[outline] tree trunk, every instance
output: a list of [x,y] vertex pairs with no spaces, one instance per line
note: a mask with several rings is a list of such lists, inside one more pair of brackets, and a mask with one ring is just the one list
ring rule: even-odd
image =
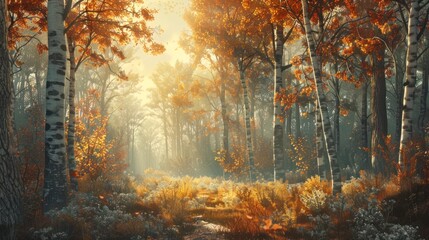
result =
[[228,118],[227,114],[226,95],[226,87],[225,78],[226,78],[222,73],[221,80],[220,92],[221,112],[223,126],[223,130],[222,141],[223,145],[222,147],[225,152],[225,155],[228,161],[229,158],[229,133]]
[[[423,61],[423,72],[422,85],[420,99],[420,107],[418,119],[418,127],[420,132],[424,135],[424,131],[426,119],[425,119],[427,111],[427,102],[428,90],[429,72],[429,68],[426,66],[429,66],[429,52],[425,52],[424,54]],[[429,35],[426,31],[425,36],[425,46],[429,48]]]
[[[221,80],[220,93],[221,113],[223,127],[222,142],[222,148],[225,152],[225,162],[229,164],[230,162],[231,164],[231,159],[229,151],[229,126],[227,113],[226,92],[226,78],[225,74],[221,73]],[[223,168],[223,177],[225,178],[229,178],[229,174]]]
[[44,191],[43,195],[44,199],[44,212],[46,213],[51,210],[63,208],[66,204],[67,194],[67,186],[65,156],[66,154],[64,136],[64,111],[65,97],[64,93],[66,62],[66,46],[65,42],[63,13],[64,9],[64,1],[60,0],[48,0],[48,46],[49,50],[48,55],[48,70],[46,86],[46,97],[45,152]]
[[68,37],[68,46],[70,67],[69,94],[69,112],[68,121],[67,149],[68,167],[70,179],[70,189],[74,191],[78,191],[78,179],[77,181],[78,173],[76,168],[75,149],[75,125],[76,121],[75,112],[76,109],[75,104],[75,79],[76,81],[75,75],[76,71],[75,52],[75,45],[73,41]]
[[260,125],[260,138],[263,139],[265,138],[265,126],[264,128],[265,124],[265,118],[264,114],[265,115],[264,111],[259,111],[258,114]]
[[284,145],[283,141],[284,137],[284,120],[282,123],[282,119],[284,115],[283,108],[280,102],[276,100],[276,96],[280,94],[282,89],[284,88],[283,83],[283,78],[281,69],[282,65],[283,55],[283,28],[281,24],[276,25],[275,54],[275,60],[274,83],[274,98],[273,131],[273,154],[274,176],[274,181],[279,179],[284,181],[285,175],[284,150]]
[[250,110],[248,92],[247,85],[245,79],[245,75],[243,65],[243,63],[240,59],[239,62],[240,79],[242,87],[243,93],[244,110],[245,116],[246,138],[246,144],[248,157],[249,177],[250,182],[254,182],[256,180],[254,162],[254,155],[252,139],[251,130],[251,125]]
[[396,103],[396,109],[395,114],[396,112],[395,119],[395,143],[399,143],[400,141],[401,134],[402,116],[402,108],[403,92],[404,88],[403,83],[404,73],[398,69],[399,64],[395,58],[394,64],[395,66],[395,73]]
[[131,171],[132,173],[136,173],[136,167],[135,150],[135,130],[136,126],[132,126],[131,147],[131,159],[130,157],[131,165]]
[[42,68],[41,63],[37,63],[36,65],[35,72],[35,82],[37,93],[37,103],[39,106],[43,105],[43,96],[44,96],[42,88],[42,82],[43,80],[41,74],[42,76]]
[[168,137],[167,122],[166,109],[164,108],[162,109],[163,119],[163,127],[164,135],[165,153],[165,163],[167,163],[169,159],[168,157],[169,155],[169,150]]
[[181,142],[182,144],[181,137],[181,127],[180,120],[181,122],[180,113],[180,107],[177,107],[176,111],[175,112],[175,125],[176,143],[175,148],[176,146],[175,153],[176,153],[175,160],[181,160],[182,158],[182,150]]
[[288,150],[291,149],[291,141],[290,137],[292,137],[292,110],[290,107],[286,112],[284,108],[283,107],[283,112],[285,120],[282,122],[282,126],[285,130],[284,134],[283,135],[283,144],[284,162],[283,167],[284,165],[284,171],[292,170],[294,166],[294,163],[293,163],[291,158],[287,155]]
[[369,146],[368,145],[368,120],[367,111],[368,105],[367,107],[368,84],[366,81],[363,86],[361,88],[361,120],[360,118],[361,126],[361,143],[360,148],[361,146],[362,160],[362,164],[359,169],[366,169],[366,170],[370,169],[370,165],[368,157],[368,152],[367,150]]
[[398,162],[401,167],[404,163],[404,159],[407,159],[411,156],[405,156],[405,149],[410,140],[412,140],[413,129],[412,128],[413,123],[412,120],[413,105],[415,92],[415,86],[417,74],[417,59],[418,43],[417,38],[418,26],[418,6],[419,8],[418,0],[411,0],[411,6],[408,24],[408,33],[407,40],[408,46],[406,58],[406,81],[404,84],[405,88],[404,89],[403,104],[402,121],[401,136],[399,152],[399,160]]
[[[334,127],[334,136],[336,149],[337,153],[340,151],[340,81],[339,79],[334,77],[333,81],[334,91],[335,102],[333,123]],[[335,73],[338,72],[338,67],[336,62],[335,65]]]
[[321,62],[316,52],[316,45],[312,33],[311,25],[308,10],[308,4],[307,0],[302,0],[303,13],[305,29],[306,36],[313,68],[313,73],[316,84],[316,92],[317,100],[320,105],[320,109],[323,131],[325,139],[326,148],[328,153],[328,158],[331,168],[331,183],[333,191],[333,194],[340,193],[341,191],[341,178],[340,169],[337,160],[337,155],[328,112],[326,98],[323,88],[322,76],[321,71]]
[[0,3],[0,75],[0,239],[9,240],[15,239],[15,226],[21,218],[21,184],[19,172],[17,166],[18,162],[17,153],[17,142],[15,138],[13,123],[13,84],[11,74],[11,67],[9,57],[9,52],[7,46],[8,42],[7,35],[7,8],[6,1],[1,0]]
[[297,139],[301,137],[301,124],[300,111],[300,107],[298,102],[296,102],[295,105],[295,138]]
[[25,88],[27,88],[29,101],[27,106],[30,106],[28,107],[33,108],[34,104],[34,100],[33,89],[31,85],[30,78],[30,77],[28,74],[26,77],[27,82],[26,83],[27,87]]
[[371,149],[371,160],[372,170],[376,173],[380,173],[383,169],[384,165],[384,161],[382,157],[382,149],[385,149],[385,138],[387,135],[387,122],[386,99],[386,83],[384,69],[385,71],[385,63],[384,59],[385,55],[385,49],[382,46],[377,52],[372,54],[372,67],[371,90],[371,114],[372,118]]
[[323,144],[324,142],[323,135],[322,118],[321,118],[319,105],[316,100],[315,122],[316,122],[316,153],[317,159],[318,173],[321,178],[322,179],[326,180],[327,178],[325,161],[324,160],[324,149]]

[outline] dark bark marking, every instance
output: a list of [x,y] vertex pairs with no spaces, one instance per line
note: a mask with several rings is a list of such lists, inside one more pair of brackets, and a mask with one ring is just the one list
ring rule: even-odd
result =
[[49,92],[48,90],[48,95],[53,96],[55,96],[59,94],[60,93],[56,90],[50,90]]
[[61,75],[65,75],[65,71],[61,69],[59,69],[58,71],[57,69],[57,74]]
[[50,116],[54,114],[56,112],[54,112],[50,110],[46,110],[46,116]]

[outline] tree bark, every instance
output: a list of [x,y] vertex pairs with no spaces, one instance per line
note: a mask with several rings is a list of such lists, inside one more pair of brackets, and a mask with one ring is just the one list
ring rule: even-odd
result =
[[284,180],[285,176],[284,149],[284,122],[281,121],[284,115],[283,108],[281,105],[280,101],[276,101],[276,96],[280,94],[282,89],[284,88],[283,83],[283,77],[281,69],[283,62],[283,27],[280,23],[276,26],[275,53],[275,60],[274,83],[274,98],[273,131],[273,154],[274,176],[274,181],[279,180]]
[[401,167],[404,163],[404,159],[408,158],[410,156],[405,156],[405,149],[407,145],[412,138],[413,132],[412,125],[413,127],[412,114],[414,108],[414,104],[415,86],[417,74],[417,59],[418,43],[417,38],[418,26],[418,6],[419,8],[418,0],[412,0],[411,5],[408,24],[408,32],[407,41],[408,45],[406,59],[406,81],[404,84],[405,88],[404,89],[403,103],[402,120],[401,136],[399,152],[399,160],[398,162]]
[[323,135],[322,118],[321,118],[319,105],[316,100],[315,123],[316,121],[316,151],[317,161],[318,173],[321,179],[322,179],[326,180],[327,178],[326,167],[324,157],[324,149],[323,144],[324,142]]
[[51,210],[63,208],[66,204],[67,194],[67,186],[65,158],[66,152],[64,134],[64,113],[65,96],[64,92],[66,65],[66,47],[64,31],[64,17],[63,19],[64,4],[64,0],[48,0],[48,69],[46,87],[46,102],[45,145],[45,152],[44,191],[43,195],[44,203],[44,214]]
[[15,226],[19,221],[21,217],[21,204],[22,186],[18,169],[17,145],[13,125],[13,84],[11,74],[11,68],[9,56],[8,46],[7,8],[6,1],[1,0],[0,3],[0,88],[0,239],[9,240],[15,239]]
[[367,111],[368,105],[367,101],[368,89],[368,84],[366,81],[361,88],[361,120],[360,118],[361,126],[361,143],[360,148],[361,146],[362,160],[362,164],[359,169],[370,169],[371,164],[370,163],[368,157],[368,152],[367,150],[369,146],[368,145],[368,120]]
[[[340,103],[341,105],[340,98],[340,80],[334,76],[336,75],[334,74],[333,84],[334,92],[335,103],[334,112],[333,124],[334,126],[334,136],[336,149],[337,153],[340,151]],[[339,72],[338,71],[338,64],[339,63],[335,62],[335,73]]]
[[323,131],[325,139],[326,148],[328,153],[328,158],[331,168],[331,185],[333,190],[333,194],[340,193],[341,191],[341,177],[340,170],[337,159],[337,152],[335,148],[335,144],[332,132],[330,120],[328,111],[327,107],[326,96],[323,89],[323,86],[321,70],[321,62],[316,52],[316,45],[312,33],[311,25],[308,10],[308,0],[302,0],[302,4],[305,30],[307,41],[310,53],[310,57],[313,68],[313,74],[316,84],[316,92],[317,100],[320,105],[320,111],[322,123]]
[[223,130],[222,141],[223,146],[222,147],[225,152],[225,155],[228,161],[229,158],[229,133],[228,118],[227,114],[226,93],[226,85],[225,81],[226,76],[223,75],[225,74],[221,74],[220,98],[221,108],[221,114],[223,126]]
[[165,153],[165,163],[167,163],[169,159],[169,151],[168,136],[167,115],[165,107],[163,106],[162,110],[163,120],[163,129],[164,135]]
[[384,47],[380,47],[380,48],[377,52],[372,54],[371,64],[372,66],[371,91],[371,113],[372,119],[371,146],[371,160],[372,170],[376,173],[380,173],[384,166],[384,161],[382,157],[382,149],[385,149],[385,138],[387,135],[387,121],[386,98],[386,83],[384,71],[385,69],[385,63],[384,59],[385,55],[385,51]]
[[76,109],[75,104],[75,79],[76,81],[75,75],[76,71],[75,52],[75,45],[72,39],[68,38],[68,49],[70,60],[69,59],[70,64],[69,95],[69,110],[68,123],[67,148],[68,168],[70,180],[70,189],[74,191],[78,191],[78,179],[77,181],[78,173],[76,168],[75,149],[75,126],[76,120],[75,113]]
[[[396,96],[395,127],[395,143],[399,143],[400,141],[401,134],[402,116],[403,96],[404,88],[403,84],[404,76],[404,72],[398,69],[401,63],[398,63],[398,62],[400,58],[395,57],[394,61],[395,71],[395,86],[396,90],[395,92]],[[402,50],[401,53],[402,55]]]
[[254,182],[256,180],[254,162],[254,153],[252,140],[251,129],[251,122],[250,124],[251,119],[250,114],[251,116],[250,110],[248,92],[247,86],[245,78],[245,74],[242,60],[239,60],[238,65],[239,63],[240,81],[242,86],[243,94],[244,110],[245,116],[246,138],[246,145],[248,157],[249,177],[250,182]]
[[[420,107],[418,119],[418,126],[419,130],[423,135],[424,133],[425,123],[426,123],[425,119],[427,111],[427,100],[428,92],[429,70],[429,53],[427,50],[424,54],[423,61],[423,72],[422,85],[420,99]],[[429,35],[426,31],[425,36],[425,46],[429,48]]]

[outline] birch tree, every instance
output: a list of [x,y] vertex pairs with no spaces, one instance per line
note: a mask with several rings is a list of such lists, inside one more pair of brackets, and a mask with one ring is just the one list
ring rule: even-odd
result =
[[399,160],[398,162],[401,167],[403,166],[405,158],[405,149],[407,145],[412,138],[413,130],[412,128],[413,124],[412,118],[412,114],[414,107],[414,102],[415,88],[417,73],[417,59],[418,43],[417,39],[418,29],[418,22],[419,4],[417,0],[412,0],[409,14],[407,43],[408,43],[406,59],[406,79],[403,98],[402,123],[400,144],[399,153]]
[[65,97],[64,88],[65,84],[66,62],[66,52],[67,48],[64,33],[65,29],[64,24],[64,0],[48,0],[48,68],[46,86],[46,112],[45,135],[45,170],[44,172],[43,207],[45,213],[54,209],[60,209],[66,205],[67,193],[66,165],[65,160],[66,152],[64,134],[65,110],[64,112]]
[[327,178],[327,174],[324,156],[324,145],[323,147],[324,140],[322,122],[321,114],[319,105],[317,102],[319,101],[316,101],[315,120],[316,118],[316,150],[318,173],[321,178],[326,180]]
[[323,87],[321,67],[321,63],[319,57],[316,52],[316,46],[312,31],[309,14],[308,7],[308,0],[302,0],[302,8],[304,21],[304,25],[307,42],[310,53],[310,57],[313,69],[313,74],[316,84],[316,92],[317,102],[320,107],[320,111],[323,133],[325,140],[326,147],[328,154],[328,158],[331,168],[331,183],[334,194],[341,192],[341,180],[340,171],[337,160],[337,154],[336,150],[330,122],[329,118],[329,114],[327,108],[326,96],[324,92]]
[[238,67],[240,75],[240,80],[242,88],[243,93],[244,111],[245,116],[244,117],[246,136],[246,145],[248,158],[249,176],[250,181],[252,182],[256,180],[255,172],[254,159],[254,154],[253,141],[251,131],[251,117],[252,113],[250,112],[249,101],[249,96],[248,89],[245,76],[245,72],[248,67],[252,64],[252,57],[239,56],[238,61]]
[[[284,124],[281,122],[283,114],[283,108],[281,105],[280,101],[276,101],[276,97],[274,97],[273,133],[273,153],[274,175],[274,180],[285,177],[284,160],[284,144],[283,140],[284,136]],[[274,80],[274,95],[279,95],[284,87],[283,84],[283,75],[281,70],[283,63],[283,37],[284,39],[283,27],[280,23],[276,26],[275,37],[275,50],[274,57],[275,61]]]

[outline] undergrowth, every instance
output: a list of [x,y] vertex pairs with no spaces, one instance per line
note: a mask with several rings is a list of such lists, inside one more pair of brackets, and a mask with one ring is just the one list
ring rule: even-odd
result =
[[248,184],[205,177],[199,178],[186,177],[176,178],[161,172],[150,170],[144,176],[137,178],[125,176],[107,184],[102,178],[97,182],[90,182],[86,179],[80,179],[81,192],[71,195],[68,206],[60,211],[52,212],[44,217],[39,213],[36,220],[26,220],[26,227],[22,227],[19,232],[20,239],[180,239],[193,230],[193,222],[201,220],[221,225],[225,228],[223,235],[230,239],[382,239],[421,239],[428,234],[429,199],[428,186],[422,181],[415,181],[409,189],[401,191],[400,182],[395,176],[387,178],[372,175],[362,171],[359,176],[344,183],[341,194],[333,196],[328,182],[316,176],[307,179],[303,184],[292,184],[277,182],[259,182]]

